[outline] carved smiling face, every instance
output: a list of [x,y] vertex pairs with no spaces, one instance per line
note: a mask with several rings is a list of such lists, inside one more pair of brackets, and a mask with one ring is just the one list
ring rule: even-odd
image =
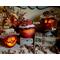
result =
[[5,45],[8,47],[12,47],[16,44],[17,38],[14,36],[10,36],[12,37],[7,37],[4,41]]

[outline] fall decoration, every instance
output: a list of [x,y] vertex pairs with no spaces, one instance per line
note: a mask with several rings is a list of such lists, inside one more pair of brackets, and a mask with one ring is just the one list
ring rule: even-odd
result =
[[21,21],[21,25],[19,26],[20,30],[18,31],[20,31],[20,35],[25,38],[32,38],[34,36],[35,32],[35,25],[32,24],[32,20],[27,20],[29,19]]
[[51,12],[49,11],[45,11],[41,17],[40,24],[41,22],[41,29],[44,30],[48,30],[46,31],[51,30],[54,28],[56,28],[57,24],[57,20],[55,15],[51,14]]
[[14,35],[10,35],[12,36],[8,36],[3,39],[4,45],[5,43],[5,46],[10,48],[14,46],[15,45],[17,41],[17,37]]

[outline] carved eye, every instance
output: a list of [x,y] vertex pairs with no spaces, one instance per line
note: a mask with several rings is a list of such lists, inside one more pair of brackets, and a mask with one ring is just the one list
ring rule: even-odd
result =
[[15,37],[13,37],[10,39],[15,40]]
[[45,24],[46,23],[49,21],[45,20]]
[[52,20],[49,20],[48,23],[52,23]]

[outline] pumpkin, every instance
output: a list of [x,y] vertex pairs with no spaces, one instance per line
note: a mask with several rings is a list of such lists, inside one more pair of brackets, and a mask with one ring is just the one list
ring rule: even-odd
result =
[[52,30],[52,28],[56,28],[57,22],[55,18],[53,17],[54,18],[50,17],[51,18],[47,17],[49,18],[45,18],[40,21],[41,23],[41,29],[44,30]]
[[16,44],[17,40],[16,36],[8,36],[4,38],[4,42],[5,46],[9,47],[9,48],[14,46]]

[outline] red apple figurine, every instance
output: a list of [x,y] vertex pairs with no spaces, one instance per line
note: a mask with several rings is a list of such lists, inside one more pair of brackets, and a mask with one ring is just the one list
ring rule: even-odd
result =
[[35,34],[35,29],[33,28],[30,28],[26,29],[20,30],[20,33],[22,37],[27,38],[32,38]]
[[24,38],[32,38],[35,34],[35,25],[32,24],[32,20],[26,20],[21,23],[23,25],[19,26],[20,30],[20,35]]

